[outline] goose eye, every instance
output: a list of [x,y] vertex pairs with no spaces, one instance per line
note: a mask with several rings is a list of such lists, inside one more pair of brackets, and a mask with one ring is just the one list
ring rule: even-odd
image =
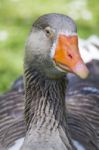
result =
[[50,38],[51,40],[53,38],[54,34],[53,30],[49,27],[46,27],[45,30],[46,36]]

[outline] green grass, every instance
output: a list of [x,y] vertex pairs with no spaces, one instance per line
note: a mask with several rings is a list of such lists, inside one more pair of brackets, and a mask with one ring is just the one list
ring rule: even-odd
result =
[[[30,1],[24,0],[3,0],[1,1],[0,2],[0,32],[3,31],[7,32],[8,36],[8,38],[4,41],[0,41],[0,91],[1,93],[8,89],[13,81],[23,72],[23,60],[24,50],[26,38],[31,27],[33,21],[39,16],[46,13],[54,12],[63,13],[69,15],[73,18],[74,18],[77,24],[78,28],[78,32],[80,37],[86,38],[92,34],[94,34],[99,35],[98,25],[99,23],[99,17],[98,8],[99,10],[98,4],[98,0],[91,0],[87,1],[86,9],[90,11],[92,14],[92,18],[89,20],[84,19],[82,16],[80,18],[76,19],[72,11],[74,10],[75,13],[75,7],[71,7],[70,3],[76,1],[83,1],[81,0],[52,0],[54,1],[48,0],[28,0]],[[78,9],[77,13],[79,14],[83,11],[83,7],[82,9]]]

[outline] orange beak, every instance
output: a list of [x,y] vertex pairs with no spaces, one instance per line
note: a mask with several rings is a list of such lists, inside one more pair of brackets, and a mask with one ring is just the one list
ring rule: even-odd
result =
[[75,35],[71,36],[67,36],[62,34],[60,34],[57,41],[54,57],[53,58],[57,66],[58,66],[62,69],[66,71],[72,72],[76,74],[77,75],[82,78],[86,78],[87,77],[89,72],[82,59],[79,52],[78,43],[78,37]]

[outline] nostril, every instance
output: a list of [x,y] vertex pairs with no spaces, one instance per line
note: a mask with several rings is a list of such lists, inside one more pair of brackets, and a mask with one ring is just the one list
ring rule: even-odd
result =
[[72,55],[70,54],[68,54],[69,58],[73,59],[72,58]]

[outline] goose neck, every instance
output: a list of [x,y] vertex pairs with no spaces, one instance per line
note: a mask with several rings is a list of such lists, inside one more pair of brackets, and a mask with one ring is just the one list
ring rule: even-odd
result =
[[63,77],[60,79],[56,80],[52,80],[44,76],[37,72],[38,71],[33,70],[32,72],[28,72],[25,77],[26,79],[26,110],[29,110],[27,111],[26,112],[26,116],[28,113],[28,116],[26,118],[30,116],[31,116],[31,119],[28,121],[31,122],[31,120],[33,125],[37,125],[40,128],[44,126],[47,128],[47,126],[49,127],[50,125],[50,130],[53,130],[55,126],[56,129],[60,123],[61,125],[66,119],[66,115],[65,98],[66,85],[67,83],[65,77]]
[[72,150],[73,145],[72,144],[68,131],[66,116],[65,96],[66,86],[67,82],[65,78],[66,77],[63,77],[57,80],[52,80],[42,75],[35,70],[31,71],[33,72],[27,71],[25,73],[25,80],[26,94],[25,113],[26,121],[28,129],[28,133],[30,136],[31,132],[36,136],[36,139],[39,139],[38,134],[40,136],[41,136],[40,140],[41,139],[49,139],[54,136],[53,140],[54,139],[57,137],[62,140],[64,144],[68,147],[68,150]]

